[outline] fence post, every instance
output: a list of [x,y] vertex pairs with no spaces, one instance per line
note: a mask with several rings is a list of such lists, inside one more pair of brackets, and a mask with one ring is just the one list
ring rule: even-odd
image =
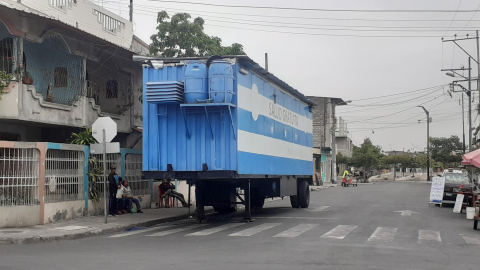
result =
[[88,216],[88,212],[89,192],[89,179],[88,175],[89,167],[89,159],[90,151],[89,146],[84,146],[84,200],[85,204],[84,209],[84,216]]
[[39,151],[39,172],[38,191],[39,203],[40,207],[39,216],[39,223],[40,225],[44,224],[45,206],[44,198],[45,194],[45,187],[46,165],[46,161],[47,143],[36,143],[36,147]]

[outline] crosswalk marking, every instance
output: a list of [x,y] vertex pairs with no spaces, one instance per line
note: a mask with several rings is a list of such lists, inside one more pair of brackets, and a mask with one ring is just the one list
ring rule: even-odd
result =
[[338,226],[321,236],[321,238],[327,238],[342,239],[347,236],[350,232],[354,230],[358,226],[346,225],[338,225]]
[[480,247],[480,238],[478,237],[469,237],[463,236],[464,239],[468,245],[479,245]]
[[236,227],[246,224],[247,223],[230,223],[224,225],[200,231],[193,233],[185,235],[188,236],[204,236],[212,234],[220,231],[225,230]]
[[395,234],[397,230],[397,228],[382,227],[378,227],[373,234],[369,237],[367,241],[374,241],[387,242],[392,241]]
[[148,235],[145,236],[164,236],[180,232],[196,228],[205,226],[208,224],[195,224],[193,225],[187,226],[179,228],[172,229],[170,230],[166,230],[156,233]]
[[436,241],[441,242],[441,239],[440,234],[438,231],[424,230],[419,230],[418,241],[420,243],[427,241]]
[[316,212],[323,211],[327,211],[330,206],[322,206],[314,208],[309,209],[311,208],[309,208],[304,209],[310,212]]
[[108,237],[111,238],[116,238],[128,236],[137,234],[151,231],[163,229],[173,226],[174,225],[168,225],[164,226],[158,226],[146,229],[137,230],[129,232],[118,234],[110,236]]
[[236,233],[231,234],[228,236],[249,236],[274,227],[280,225],[280,223],[265,223],[254,227],[243,230]]
[[274,237],[290,237],[290,238],[298,236],[303,233],[319,225],[320,224],[300,224],[288,230],[282,232],[273,236]]

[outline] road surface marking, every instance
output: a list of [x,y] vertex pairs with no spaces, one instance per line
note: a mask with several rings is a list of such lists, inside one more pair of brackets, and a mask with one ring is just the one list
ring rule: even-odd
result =
[[480,238],[478,237],[469,237],[463,236],[464,240],[466,241],[468,245],[479,245],[480,247]]
[[420,214],[420,213],[409,210],[404,210],[400,211],[393,211],[396,212],[400,212],[401,214],[401,216],[411,216],[412,214],[413,213]]
[[111,238],[116,238],[128,236],[142,233],[151,231],[163,229],[173,226],[174,225],[169,225],[165,226],[158,226],[146,229],[141,229],[129,232],[118,234],[110,236],[108,237]]
[[298,236],[303,233],[319,225],[320,224],[300,224],[288,230],[282,232],[272,237],[290,237],[290,238]]
[[419,230],[418,241],[420,243],[424,241],[436,241],[441,242],[441,239],[440,234],[438,231],[424,230]]
[[243,230],[236,233],[231,234],[228,236],[250,236],[265,230],[272,228],[281,224],[282,223],[265,223],[254,227]]
[[260,218],[277,219],[303,219],[320,220],[337,220],[340,218],[326,218],[308,217],[259,217],[255,216],[256,219]]
[[145,236],[164,236],[180,232],[196,228],[205,226],[208,224],[195,224],[193,225],[187,226],[179,228],[171,229],[172,230],[167,230]]
[[225,230],[240,226],[245,224],[247,223],[230,223],[224,225],[212,228],[189,234],[185,235],[188,236],[204,236],[208,235]]
[[338,226],[321,236],[321,238],[327,238],[342,239],[345,237],[356,228],[357,228],[357,226],[347,225],[338,225]]
[[373,234],[369,237],[367,241],[374,241],[387,242],[392,241],[397,230],[397,228],[383,227],[377,227],[377,228]]
[[320,207],[313,208],[311,209],[307,208],[304,210],[306,210],[310,212],[326,211],[327,211],[330,206],[322,206]]

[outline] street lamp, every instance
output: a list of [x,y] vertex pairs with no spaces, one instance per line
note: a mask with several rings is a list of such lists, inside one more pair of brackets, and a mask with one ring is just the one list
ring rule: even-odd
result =
[[418,106],[416,107],[421,107],[425,112],[427,116],[427,181],[430,181],[430,164],[429,147],[429,124],[430,122],[429,111],[428,111],[422,106]]

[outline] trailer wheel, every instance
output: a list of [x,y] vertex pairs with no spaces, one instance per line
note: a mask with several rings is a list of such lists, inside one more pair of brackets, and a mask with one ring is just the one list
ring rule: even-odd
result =
[[292,208],[299,208],[298,197],[297,195],[292,195],[294,196],[290,196],[290,200]]
[[253,197],[251,203],[251,207],[262,208],[264,206],[265,198],[264,198],[257,196],[258,197]]
[[298,188],[298,203],[301,208],[308,208],[310,199],[310,192],[309,185],[307,181],[300,181]]

